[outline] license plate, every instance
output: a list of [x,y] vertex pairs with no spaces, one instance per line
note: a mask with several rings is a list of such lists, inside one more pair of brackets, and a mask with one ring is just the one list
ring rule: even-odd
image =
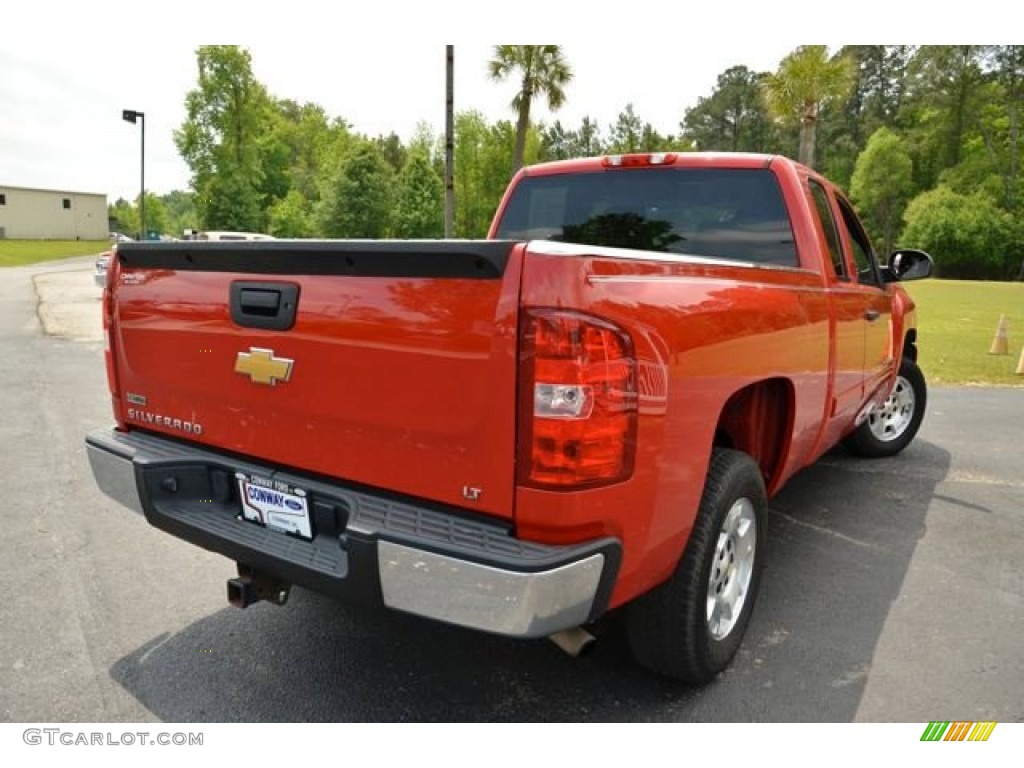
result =
[[239,487],[244,519],[262,524],[272,529],[300,536],[306,539],[312,538],[306,494],[304,490],[282,482],[254,475],[237,473],[236,477]]

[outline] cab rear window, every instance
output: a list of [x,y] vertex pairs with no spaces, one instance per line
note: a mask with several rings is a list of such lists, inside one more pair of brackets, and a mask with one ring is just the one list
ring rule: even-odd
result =
[[757,263],[798,266],[798,259],[791,225],[776,177],[769,169],[636,168],[529,177],[518,182],[497,230],[498,239],[530,240],[541,239],[581,244],[686,254]]

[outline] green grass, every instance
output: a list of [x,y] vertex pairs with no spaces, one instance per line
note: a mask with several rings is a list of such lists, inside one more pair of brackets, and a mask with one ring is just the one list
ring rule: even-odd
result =
[[[1024,343],[1024,283],[1009,283],[939,280],[927,280],[904,285],[917,304],[919,362],[928,380],[933,383],[1003,385],[1024,386],[1024,376],[1014,374]],[[1009,355],[988,355],[1001,315],[1005,315],[1008,325]]]
[[28,240],[6,240],[0,240],[0,267],[15,266],[78,256],[98,254],[111,248],[108,240],[93,241]]

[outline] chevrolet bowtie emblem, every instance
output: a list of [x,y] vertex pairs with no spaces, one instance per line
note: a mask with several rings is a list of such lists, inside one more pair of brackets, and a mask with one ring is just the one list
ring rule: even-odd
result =
[[253,383],[265,384],[273,386],[280,381],[288,381],[290,376],[294,361],[286,358],[275,357],[272,349],[250,348],[250,352],[239,352],[237,356],[234,371],[249,376]]

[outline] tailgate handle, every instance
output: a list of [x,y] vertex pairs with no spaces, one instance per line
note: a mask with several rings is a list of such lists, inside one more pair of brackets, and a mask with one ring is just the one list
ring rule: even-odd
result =
[[294,325],[299,295],[299,286],[294,283],[251,281],[233,281],[230,287],[230,306],[232,321],[238,326],[275,330],[288,330]]
[[265,315],[273,316],[277,314],[281,301],[281,294],[279,290],[248,289],[242,289],[240,299],[240,305],[242,312],[246,314]]

